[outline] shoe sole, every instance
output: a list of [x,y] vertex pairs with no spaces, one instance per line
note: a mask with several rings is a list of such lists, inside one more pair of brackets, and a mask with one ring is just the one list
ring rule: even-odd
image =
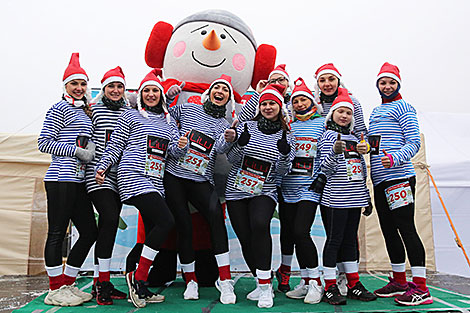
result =
[[373,301],[378,299],[376,298],[372,298],[368,299],[354,296],[347,296],[347,298],[355,300],[359,300],[364,302],[368,302]]
[[307,296],[302,296],[288,295],[286,293],[286,297],[293,299],[303,299]]
[[378,297],[383,298],[387,298],[396,297],[404,294],[407,291],[402,291],[404,292],[398,292],[387,294],[382,294],[374,292],[374,294]]
[[144,305],[138,304],[136,300],[134,299],[132,289],[132,285],[131,278],[129,277],[132,272],[127,274],[126,275],[126,281],[128,286],[129,292],[129,297],[134,306],[138,308],[144,308],[146,305],[144,301]]
[[323,297],[322,302],[325,302],[331,305],[346,305],[347,303],[346,299],[344,302],[331,302],[328,300],[324,298]]
[[422,301],[416,302],[410,303],[412,302],[402,302],[396,299],[395,300],[396,303],[400,305],[407,306],[415,306],[425,304],[431,304],[433,303],[433,299],[431,298],[429,298]]
[[[236,302],[236,296],[235,294],[235,299],[228,302],[223,302],[221,298],[219,298],[219,301],[223,304],[235,304]],[[216,280],[215,285],[216,288],[221,294],[222,292],[219,285],[218,284]]]
[[304,299],[304,303],[309,304],[316,304],[321,302],[321,296],[319,299],[311,300],[309,300],[306,296]]

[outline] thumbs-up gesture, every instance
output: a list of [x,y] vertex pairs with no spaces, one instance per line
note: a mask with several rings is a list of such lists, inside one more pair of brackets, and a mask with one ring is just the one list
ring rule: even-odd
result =
[[185,84],[184,80],[180,85],[176,85],[176,84],[171,86],[167,91],[165,95],[167,99],[171,100],[175,98],[182,90],[185,85]]
[[337,138],[337,139],[334,144],[333,149],[334,153],[336,154],[340,154],[344,152],[346,147],[346,143],[345,142],[341,140],[341,134],[338,133]]
[[368,150],[368,145],[365,140],[364,137],[364,133],[361,133],[361,139],[360,143],[357,144],[356,148],[358,152],[359,153],[365,155],[363,154],[367,154]]
[[248,131],[247,125],[245,122],[244,126],[244,130],[240,135],[238,139],[238,145],[242,147],[248,144],[249,141],[251,136],[249,132]]
[[383,151],[384,155],[385,156],[381,157],[381,162],[384,168],[391,168],[392,164],[391,157],[385,150],[384,148]]
[[291,148],[287,140],[287,136],[286,131],[284,128],[281,138],[277,141],[277,145],[279,152],[283,155],[288,155],[291,150]]
[[180,137],[178,140],[178,148],[183,149],[188,143],[188,138],[187,138],[190,132],[188,131],[187,131],[184,136]]
[[237,137],[237,133],[236,128],[237,127],[239,123],[237,119],[235,119],[232,124],[230,128],[226,129],[224,133],[224,137],[226,142],[233,142],[235,141]]

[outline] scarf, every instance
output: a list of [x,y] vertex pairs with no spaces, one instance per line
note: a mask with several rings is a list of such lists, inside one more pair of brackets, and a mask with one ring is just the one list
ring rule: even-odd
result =
[[203,105],[203,107],[204,111],[209,115],[215,118],[224,118],[226,115],[226,104],[221,106],[215,104],[208,99],[208,101],[207,99]]
[[272,121],[268,119],[261,115],[257,122],[258,129],[264,134],[273,134],[279,131],[280,130],[282,125],[280,120]]
[[317,112],[317,107],[315,106],[313,102],[312,102],[311,106],[308,108],[302,111],[293,111],[295,112],[294,117],[294,121],[296,120],[303,121],[307,121],[307,120],[322,116]]
[[332,130],[345,135],[349,135],[351,133],[349,129],[350,124],[349,124],[346,126],[341,126],[332,120],[328,120],[327,123],[326,127],[328,130]]
[[111,110],[116,111],[125,106],[126,102],[125,103],[124,97],[122,97],[118,100],[112,100],[103,95],[102,99],[101,99],[103,103],[107,108]]
[[142,102],[142,106],[146,111],[151,112],[158,114],[164,113],[163,112],[162,102],[160,99],[160,102],[155,106],[151,107],[143,103]]
[[322,103],[332,103],[336,98],[338,94],[338,87],[335,92],[331,95],[325,95],[325,94],[320,92],[320,99]]

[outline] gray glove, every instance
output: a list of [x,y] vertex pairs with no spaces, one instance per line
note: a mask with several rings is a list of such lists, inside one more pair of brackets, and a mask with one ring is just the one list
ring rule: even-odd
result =
[[87,163],[93,160],[95,153],[95,149],[96,145],[92,142],[90,141],[85,149],[83,148],[77,147],[74,155],[79,159]]
[[341,134],[338,134],[337,139],[334,144],[333,149],[334,153],[337,154],[341,154],[345,151],[346,145],[347,144],[343,141],[341,141]]

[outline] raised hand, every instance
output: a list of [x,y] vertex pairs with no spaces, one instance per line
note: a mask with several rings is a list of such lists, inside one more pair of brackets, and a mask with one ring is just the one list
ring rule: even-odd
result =
[[287,138],[286,129],[285,131],[284,129],[281,137],[277,142],[277,147],[279,151],[282,155],[288,155],[291,150],[291,148],[287,140]]
[[235,142],[237,137],[237,133],[236,128],[237,127],[239,123],[237,119],[235,119],[232,124],[230,128],[226,129],[224,133],[224,137],[226,142]]
[[245,122],[244,129],[244,130],[240,135],[237,142],[238,142],[238,145],[242,147],[247,145],[249,141],[251,136],[249,132],[248,131],[247,125]]
[[178,140],[178,148],[183,149],[188,143],[188,138],[187,138],[190,132],[188,131],[187,131],[184,136],[180,137]]
[[384,168],[391,168],[392,163],[391,160],[391,156],[383,149],[384,156],[382,157],[381,158],[381,162]]
[[368,142],[367,144],[364,138],[364,134],[365,133],[361,132],[361,139],[360,143],[357,144],[356,148],[358,152],[358,153],[363,154],[363,155],[368,153]]
[[264,88],[268,85],[268,81],[266,80],[260,80],[257,85],[256,87],[256,91],[259,95],[261,93]]
[[172,85],[167,91],[165,95],[167,99],[174,99],[182,90],[185,85],[185,84],[184,80],[180,85]]
[[338,133],[337,138],[337,139],[334,144],[333,149],[334,153],[336,154],[340,154],[344,152],[346,147],[346,143],[345,142],[341,140],[341,134]]

